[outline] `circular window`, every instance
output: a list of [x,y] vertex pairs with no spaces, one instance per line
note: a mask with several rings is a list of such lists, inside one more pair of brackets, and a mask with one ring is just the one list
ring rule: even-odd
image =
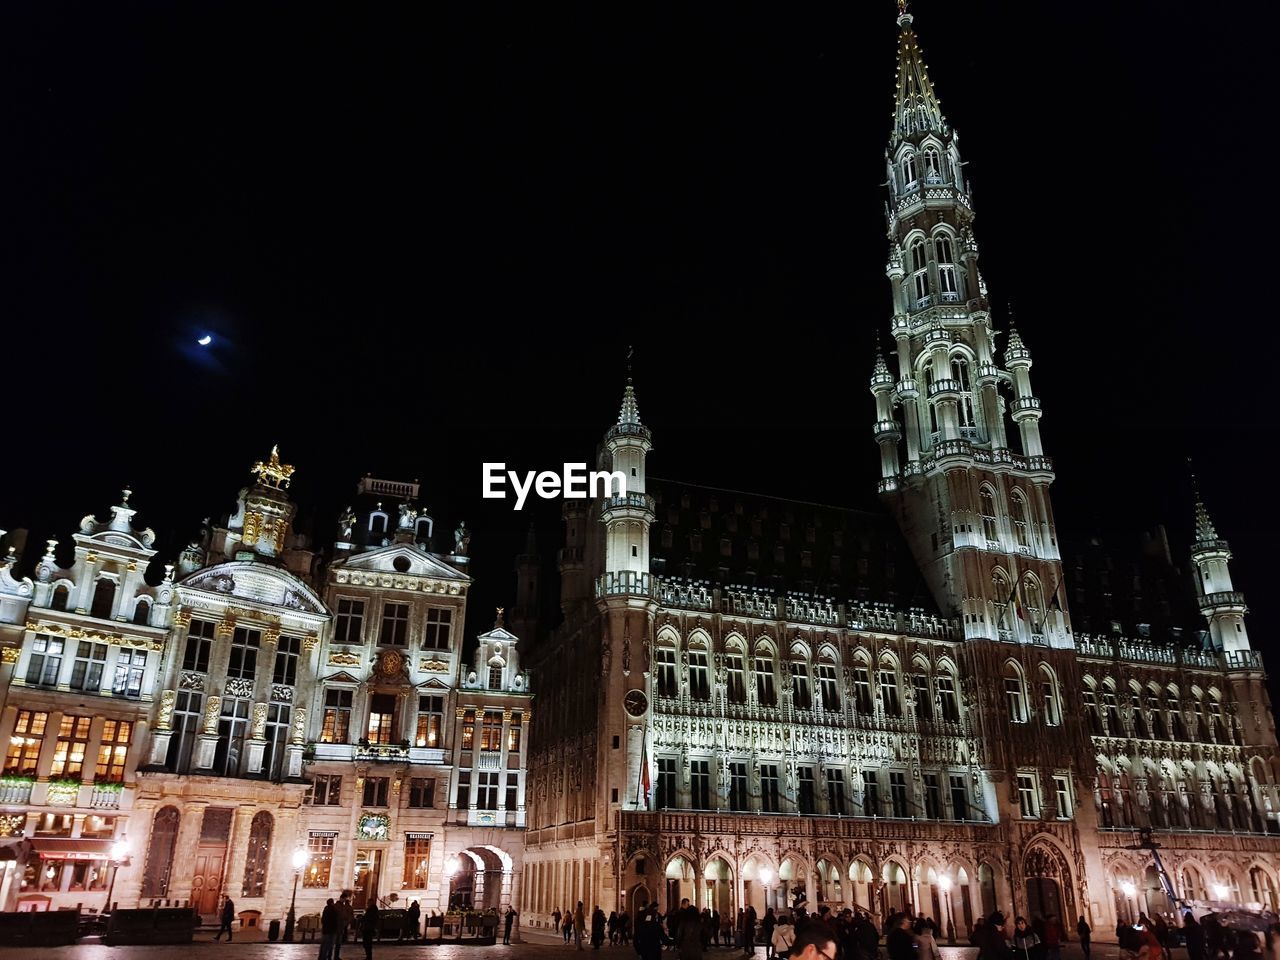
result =
[[407,557],[402,555],[396,557],[393,561],[393,568],[400,573],[407,573],[411,567],[411,560]]

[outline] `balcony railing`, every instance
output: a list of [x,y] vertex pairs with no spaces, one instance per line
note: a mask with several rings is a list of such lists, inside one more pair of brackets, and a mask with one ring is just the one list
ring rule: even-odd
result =
[[5,782],[0,780],[0,803],[7,804],[29,804],[33,783],[29,781],[9,780]]
[[410,749],[407,741],[397,744],[363,743],[357,744],[354,751],[354,760],[359,761],[398,763],[408,762],[410,758]]
[[596,597],[603,597],[625,595],[632,595],[650,597],[654,595],[654,578],[648,573],[632,571],[615,571],[603,574],[596,581]]

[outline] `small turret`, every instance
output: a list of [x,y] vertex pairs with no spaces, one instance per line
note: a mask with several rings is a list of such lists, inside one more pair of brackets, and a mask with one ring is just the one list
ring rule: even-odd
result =
[[1200,610],[1207,620],[1212,644],[1215,649],[1227,652],[1251,649],[1244,620],[1247,607],[1242,593],[1234,590],[1229,569],[1231,554],[1227,541],[1220,539],[1201,496],[1194,474],[1196,538],[1191,551],[1191,558],[1197,569],[1197,588]]

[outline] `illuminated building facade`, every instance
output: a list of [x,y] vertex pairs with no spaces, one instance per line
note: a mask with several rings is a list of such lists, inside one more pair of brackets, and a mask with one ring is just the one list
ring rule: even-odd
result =
[[235,513],[185,549],[157,587],[143,582],[154,536],[132,529],[127,490],[110,523],[82,520],[72,568],[58,568],[51,541],[33,580],[14,576],[12,558],[0,571],[3,622],[3,732],[8,749],[0,802],[6,859],[1,878],[5,909],[101,908],[108,895],[123,906],[190,902],[203,916],[215,915],[228,894],[239,911],[279,918],[290,905],[297,850],[306,852],[297,897],[299,915],[319,911],[326,898],[352,889],[356,906],[419,903],[424,914],[454,907],[500,907],[517,900],[524,817],[524,774],[531,696],[515,636],[499,621],[479,636],[473,657],[463,659],[470,534],[461,524],[444,553],[432,551],[434,521],[416,506],[418,485],[364,478],[358,489],[363,511],[346,510],[328,559],[290,529],[295,510],[287,491],[293,470],[273,452],[239,496]]
[[597,466],[627,475],[627,495],[567,504],[560,567],[563,622],[536,658],[538,686],[525,865],[525,921],[539,923],[578,899],[628,911],[655,899],[665,911],[684,897],[721,912],[806,903],[920,910],[965,937],[975,918],[996,909],[1033,916],[1087,917],[1100,934],[1139,912],[1171,912],[1147,853],[1132,850],[1140,826],[1155,828],[1181,896],[1276,906],[1279,858],[1276,736],[1259,654],[1247,643],[1244,602],[1228,576],[1229,549],[1197,502],[1193,602],[1208,623],[1124,626],[1084,616],[1091,630],[1073,628],[1069,598],[1086,596],[1084,572],[1065,569],[1049,492],[1055,469],[1040,440],[1041,403],[1030,387],[1031,350],[1012,327],[1001,348],[978,263],[973,207],[955,133],[942,115],[906,8],[900,11],[894,124],[886,156],[892,353],[876,358],[870,383],[881,468],[879,491],[896,530],[877,516],[645,478],[652,438],[629,383],[616,424],[605,435]]

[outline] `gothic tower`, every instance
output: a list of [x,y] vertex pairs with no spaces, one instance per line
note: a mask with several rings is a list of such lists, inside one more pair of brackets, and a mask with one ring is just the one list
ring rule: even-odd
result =
[[[1030,386],[1031,353],[1012,328],[1001,359],[979,264],[971,191],[963,169],[956,132],[946,121],[928,74],[905,2],[901,2],[893,127],[885,158],[890,198],[886,210],[890,254],[886,272],[893,288],[893,371],[883,355],[877,356],[870,385],[876,404],[875,436],[882,456],[879,489],[895,513],[941,612],[963,619],[965,636],[1067,647],[1072,645],[1049,490],[1054,474],[1051,460],[1043,454],[1039,431],[1041,405]],[[1016,447],[1006,416],[1018,427]]]

